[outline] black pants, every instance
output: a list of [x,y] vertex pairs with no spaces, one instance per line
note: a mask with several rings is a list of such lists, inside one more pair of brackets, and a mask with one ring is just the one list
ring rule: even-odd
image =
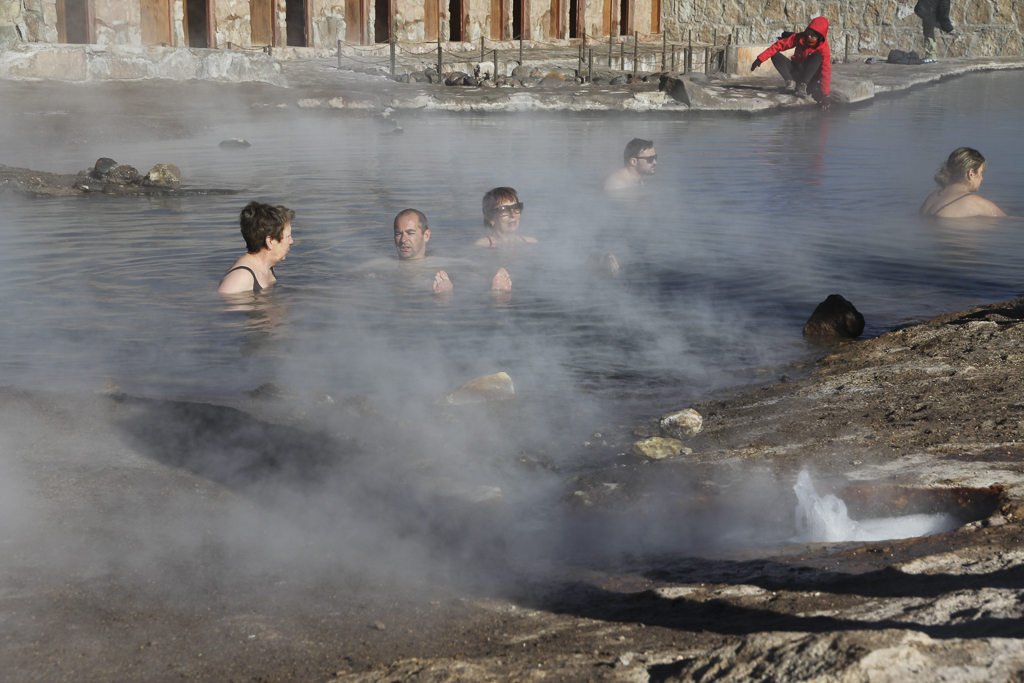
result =
[[787,57],[780,53],[772,55],[771,60],[778,71],[786,81],[807,84],[819,73],[822,65],[822,54],[816,51],[806,60],[800,63],[794,63]]

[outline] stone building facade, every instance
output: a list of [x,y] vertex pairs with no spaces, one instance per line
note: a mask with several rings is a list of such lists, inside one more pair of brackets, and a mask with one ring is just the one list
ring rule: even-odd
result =
[[661,0],[0,0],[0,24],[15,25],[22,39],[31,42],[113,45],[159,45],[208,48],[255,48],[269,46],[334,47],[338,40],[357,45],[385,43],[393,38],[401,42],[468,42],[479,45],[479,39],[548,41],[606,37],[611,35],[654,34],[661,31]]
[[[773,41],[782,30],[801,30],[812,17],[825,14],[833,25],[829,38],[837,58],[847,53],[885,55],[891,48],[922,50],[920,22],[913,13],[913,0],[0,0],[0,27],[14,28],[20,39],[30,42],[257,49],[266,46],[334,47],[338,39],[352,45],[373,45],[394,39],[400,42],[461,42],[479,45],[481,38],[491,41],[523,39],[540,42],[587,40],[597,42],[610,36],[639,34],[649,40],[659,40],[663,30],[669,42],[723,43],[728,35],[734,44],[761,44]],[[1021,55],[1021,27],[1024,23],[1024,0],[1019,10],[1015,0],[952,0],[952,20],[961,29],[958,37],[940,39],[941,56]]]
[[[774,42],[783,30],[801,31],[813,17],[823,15],[830,20],[829,40],[834,58],[843,59],[848,49],[851,55],[865,54],[885,56],[892,49],[923,51],[922,22],[914,13],[915,0],[673,0],[665,4],[664,27],[670,41],[686,42],[692,33],[694,41],[709,42],[717,35],[720,43],[727,34],[737,44],[764,44]],[[960,57],[1022,55],[1021,29],[1024,25],[1024,4],[1010,0],[951,0],[951,19],[959,32],[954,36],[946,36],[937,30],[941,57]]]

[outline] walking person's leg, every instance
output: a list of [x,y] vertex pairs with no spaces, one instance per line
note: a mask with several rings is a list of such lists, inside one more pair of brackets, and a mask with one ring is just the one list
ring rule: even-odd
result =
[[937,60],[937,43],[935,35],[936,23],[927,19],[922,19],[922,24],[924,40],[924,61],[929,62],[933,62]]

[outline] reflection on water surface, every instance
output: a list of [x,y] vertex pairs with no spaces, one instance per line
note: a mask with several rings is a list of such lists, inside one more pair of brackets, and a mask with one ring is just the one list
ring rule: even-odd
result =
[[[827,116],[801,111],[763,118],[421,115],[401,118],[404,137],[384,136],[374,120],[347,116],[211,116],[182,139],[120,139],[99,121],[78,122],[74,144],[38,148],[30,133],[45,117],[5,111],[9,126],[0,163],[71,173],[106,155],[144,170],[158,162],[178,164],[192,185],[247,188],[240,196],[4,200],[2,268],[6,291],[0,362],[4,383],[69,388],[114,380],[132,394],[230,397],[270,380],[306,391],[372,395],[386,401],[422,401],[476,376],[504,370],[547,418],[583,412],[642,413],[684,404],[714,388],[743,382],[758,369],[808,354],[799,329],[816,304],[834,292],[847,297],[867,316],[869,335],[944,311],[1019,295],[1020,222],[922,224],[915,215],[936,167],[956,145],[976,146],[989,160],[982,193],[1012,214],[1024,215],[1021,120],[1024,104],[1019,72],[968,77]],[[244,247],[237,228],[237,212],[250,198],[285,204],[297,211],[292,252],[277,268],[280,284],[250,306],[228,306],[213,292],[220,277]],[[435,301],[422,277],[365,277],[359,265],[394,253],[391,219],[410,205],[427,213],[433,234],[427,252],[436,258],[472,261],[445,265],[457,289],[450,301]],[[479,198],[496,185],[512,185],[527,204],[520,230],[541,240],[538,246],[509,252],[471,248],[483,233]],[[616,167],[624,143],[634,135],[656,140],[659,172],[636,201],[610,202],[595,192],[602,176]],[[589,276],[582,266],[590,254],[616,253],[623,270],[614,282]],[[502,265],[511,272],[515,287],[508,303],[498,304],[486,292],[490,274]],[[217,142],[243,136],[254,144],[248,151],[225,152]]]

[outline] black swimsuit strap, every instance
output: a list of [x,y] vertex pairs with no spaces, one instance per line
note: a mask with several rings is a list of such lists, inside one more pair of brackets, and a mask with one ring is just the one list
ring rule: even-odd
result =
[[934,215],[945,208],[970,195],[971,193],[968,192],[945,204],[931,212],[931,215]]
[[[237,270],[243,269],[248,271],[253,277],[253,292],[257,293],[261,291],[263,287],[259,283],[256,275],[254,271],[250,268],[246,266],[238,266],[228,271],[226,275]],[[273,269],[270,270],[273,272]]]

